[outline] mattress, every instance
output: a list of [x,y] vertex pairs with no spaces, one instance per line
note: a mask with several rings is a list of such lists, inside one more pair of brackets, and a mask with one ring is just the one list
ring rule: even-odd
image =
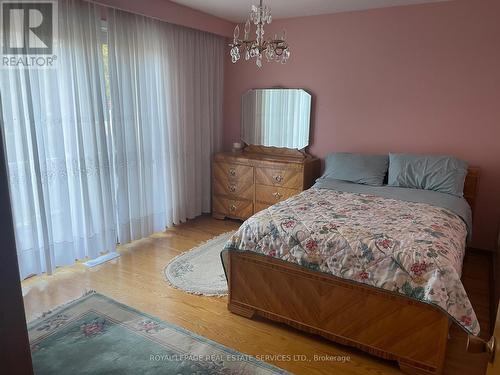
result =
[[477,318],[460,278],[470,224],[470,208],[464,199],[441,193],[417,191],[413,189],[363,186],[336,180],[323,180],[311,188],[287,200],[263,210],[246,220],[224,247],[229,251],[249,251],[293,263],[311,270],[328,274],[357,283],[365,284],[433,305],[440,309],[468,333],[478,335],[480,330]]

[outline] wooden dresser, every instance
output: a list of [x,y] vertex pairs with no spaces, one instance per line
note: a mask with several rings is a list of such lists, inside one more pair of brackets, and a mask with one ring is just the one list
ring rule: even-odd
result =
[[320,170],[320,160],[296,151],[280,149],[271,149],[260,147],[250,147],[241,152],[229,152],[215,154],[213,162],[212,191],[212,213],[215,218],[222,219],[226,217],[245,220],[257,212],[286,199],[310,187],[319,176]]

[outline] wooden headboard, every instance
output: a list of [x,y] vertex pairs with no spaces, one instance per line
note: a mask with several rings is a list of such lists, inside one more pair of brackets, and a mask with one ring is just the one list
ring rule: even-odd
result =
[[472,209],[472,212],[474,215],[477,192],[477,188],[479,183],[480,171],[480,167],[468,167],[468,173],[465,180],[464,185],[464,197],[467,201]]

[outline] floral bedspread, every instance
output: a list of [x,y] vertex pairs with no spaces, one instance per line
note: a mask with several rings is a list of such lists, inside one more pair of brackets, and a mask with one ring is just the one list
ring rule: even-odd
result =
[[230,250],[251,251],[301,265],[307,268],[405,295],[411,298],[432,304],[444,310],[467,332],[477,335],[480,329],[477,318],[460,279],[467,232],[466,225],[458,215],[443,208],[423,203],[415,203],[369,195],[315,188],[311,188],[294,197],[263,210],[247,220],[227,243],[225,248]]

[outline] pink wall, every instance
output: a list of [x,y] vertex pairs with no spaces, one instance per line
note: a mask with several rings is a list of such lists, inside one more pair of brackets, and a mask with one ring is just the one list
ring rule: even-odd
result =
[[484,248],[493,248],[500,215],[500,0],[459,0],[448,2],[281,20],[275,21],[265,29],[268,33],[277,32],[286,27],[292,55],[288,65],[269,64],[258,70],[253,63],[243,62],[233,65],[228,55],[226,61],[224,110],[225,148],[230,148],[231,143],[239,140],[241,94],[249,88],[282,86],[304,88],[313,94],[312,133],[310,153],[323,158],[329,151],[347,151],[371,153],[403,152],[452,154],[482,168],[482,174],[474,230],[474,246]]
[[170,23],[188,27],[224,36],[231,36],[235,25],[231,22],[166,0],[89,0],[89,1],[103,5],[159,19]]

